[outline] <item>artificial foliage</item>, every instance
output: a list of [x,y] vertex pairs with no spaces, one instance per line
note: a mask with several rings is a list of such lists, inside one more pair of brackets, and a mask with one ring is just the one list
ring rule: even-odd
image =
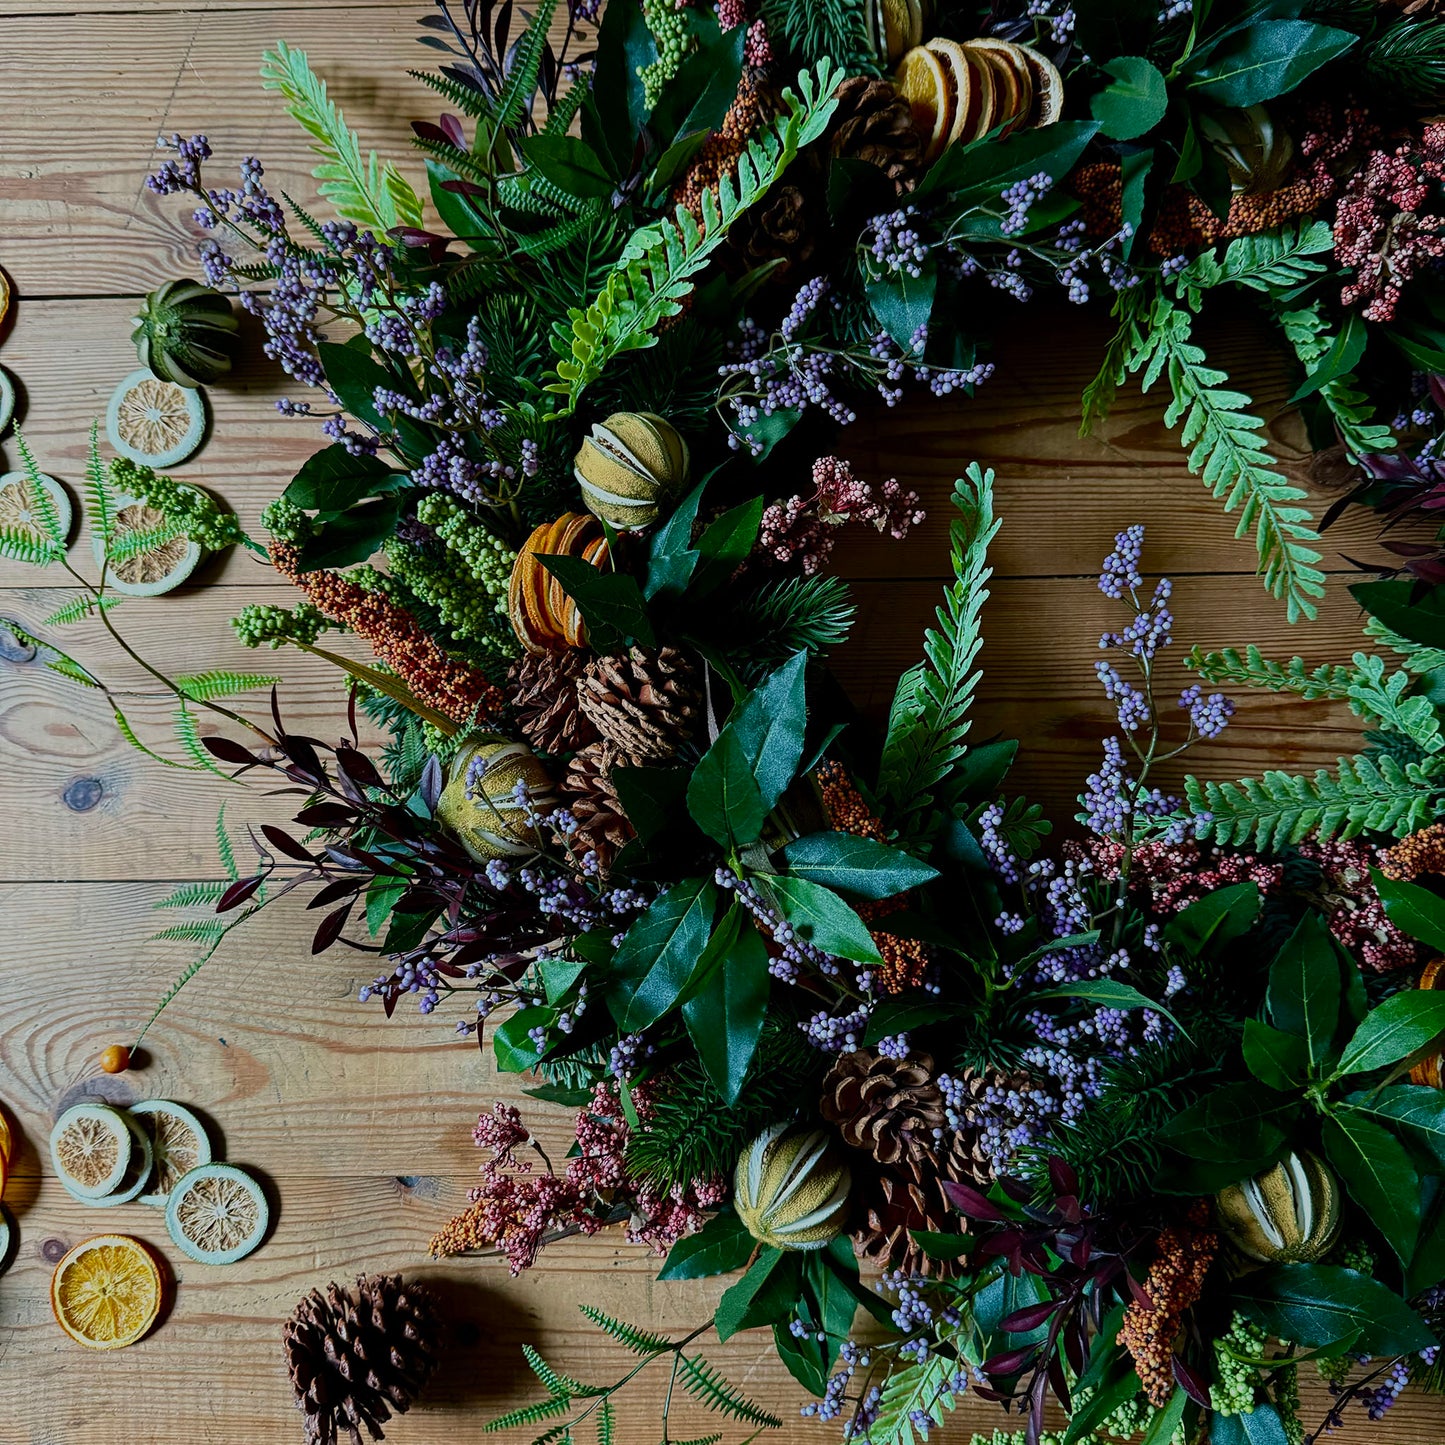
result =
[[[350,947],[374,958],[360,1003],[436,1014],[571,1132],[564,1153],[505,1099],[478,1111],[479,1181],[429,1245],[434,1256],[498,1256],[517,1274],[574,1235],[610,1230],[662,1259],[660,1280],[728,1277],[712,1315],[667,1334],[582,1306],[619,1352],[617,1374],[585,1382],[526,1346],[541,1398],[490,1423],[547,1442],[620,1439],[624,1388],[655,1379],[666,1440],[683,1397],[715,1417],[708,1440],[756,1438],[780,1417],[722,1377],[703,1341],[763,1330],[816,1417],[875,1445],[920,1443],[972,1394],[1008,1411],[995,1442],[1300,1445],[1358,1410],[1378,1420],[1407,1386],[1438,1392],[1445,1307],[1445,990],[1445,575],[1436,514],[1445,504],[1445,202],[1445,23],[1432,5],[1178,3],[971,6],[867,0],[503,5],[443,0],[421,21],[438,113],[413,121],[419,168],[367,153],[303,53],[278,43],[261,71],[317,151],[317,206],[272,193],[259,158],[218,186],[205,137],[173,137],[151,189],[188,198],[207,282],[259,321],[266,353],[296,385],[277,408],[327,441],[264,512],[267,542],[178,480],[92,451],[85,492],[99,575],[77,571],[36,457],[17,439],[33,509],[0,534],[0,554],[69,571],[78,588],[31,639],[53,672],[104,697],[123,736],[164,764],[290,791],[295,823],[239,829],[235,796],[217,823],[221,875],[163,899],[161,937],[196,949],[145,1028],[258,911],[305,897],[315,953]],[[1113,319],[1080,415],[1096,429],[1123,388],[1140,386],[1254,554],[1271,607],[1307,623],[1329,583],[1320,525],[1269,441],[1277,410],[1239,389],[1200,343],[1212,312],[1245,310],[1276,339],[1318,467],[1347,481],[1338,504],[1377,507],[1399,567],[1351,589],[1367,616],[1360,648],[1331,661],[1236,646],[1175,656],[1170,579],[1148,575],[1143,527],[1119,531],[1097,582],[1118,613],[1093,662],[1115,719],[1071,818],[1052,818],[1009,784],[1019,744],[975,726],[1000,515],[992,470],[966,464],[949,501],[950,576],[878,730],[853,710],[827,669],[855,622],[855,601],[828,564],[845,525],[902,547],[924,508],[896,479],[861,475],[838,438],[861,412],[919,392],[970,409],[1007,384],[989,342],[1050,294]],[[293,731],[279,685],[259,668],[168,676],[127,642],[113,570],[149,547],[241,545],[296,590],[294,605],[249,605],[233,624],[244,645],[297,648],[338,671],[335,741]],[[1170,769],[1226,732],[1244,687],[1354,715],[1361,742],[1332,769],[1220,781],[1217,763],[1166,792]],[[174,741],[145,737],[99,667],[53,642],[89,618],[173,699]],[[318,1439],[367,1413],[328,1373],[346,1351],[325,1332],[350,1306],[337,1294],[291,1351]],[[141,534],[117,524],[117,496],[141,498],[164,521]],[[1324,1420],[1302,1412],[1301,1371],[1333,1391]],[[375,754],[361,743],[362,714],[386,735]]]

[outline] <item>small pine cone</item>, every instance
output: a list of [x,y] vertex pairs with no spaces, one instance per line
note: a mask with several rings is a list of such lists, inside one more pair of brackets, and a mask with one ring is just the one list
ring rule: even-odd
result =
[[821,1111],[824,1118],[838,1127],[845,1142],[854,1148],[866,1150],[880,1163],[892,1166],[905,1157],[919,1158],[933,1150],[936,1132],[945,1126],[944,1104],[931,1057],[921,1054],[900,1061],[870,1050],[860,1050],[839,1056],[822,1083]]
[[395,1414],[405,1413],[435,1368],[436,1303],[425,1287],[404,1284],[400,1275],[359,1276],[352,1292],[332,1282],[324,1294],[314,1290],[301,1300],[283,1329],[283,1343],[288,1372],[298,1407],[303,1411],[306,1445],[334,1445],[343,1440],[362,1445],[364,1428],[369,1441],[385,1439],[381,1425]]
[[582,748],[570,761],[561,786],[567,798],[567,806],[577,824],[570,840],[573,851],[580,856],[591,850],[596,855],[600,872],[606,874],[620,849],[635,836],[635,831],[622,806],[611,780],[611,768],[621,760],[616,749],[611,743],[599,741]]
[[910,105],[887,80],[856,76],[846,79],[836,93],[836,109],[826,137],[832,156],[866,161],[880,168],[900,194],[911,187],[923,169],[924,143],[914,125]]
[[598,733],[580,709],[577,685],[585,666],[585,655],[575,648],[564,651],[523,655],[513,663],[508,675],[518,726],[524,738],[537,750],[554,755],[572,752],[596,740]]
[[700,709],[701,697],[693,667],[679,650],[666,646],[654,652],[634,646],[627,656],[598,657],[587,664],[577,685],[581,710],[603,739],[615,745],[619,761],[630,766],[668,761],[692,730]]

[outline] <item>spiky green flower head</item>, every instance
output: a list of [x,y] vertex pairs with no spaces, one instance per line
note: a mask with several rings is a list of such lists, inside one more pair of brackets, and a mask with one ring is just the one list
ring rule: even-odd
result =
[[310,539],[315,530],[315,523],[306,511],[283,496],[274,499],[262,510],[261,522],[276,540],[298,546]]
[[1256,1405],[1256,1389],[1261,1380],[1261,1371],[1249,1361],[1265,1357],[1267,1332],[1236,1311],[1227,1330],[1212,1342],[1215,1364],[1214,1378],[1210,1388],[1210,1407],[1218,1414],[1226,1416],[1251,1412]]
[[253,649],[266,644],[274,650],[291,641],[310,646],[333,624],[311,604],[303,602],[293,610],[271,604],[248,604],[239,615],[231,619],[231,625],[242,644]]
[[451,776],[438,802],[435,816],[477,862],[532,856],[540,849],[539,820],[555,805],[555,790],[544,765],[527,745],[494,733],[480,732],[465,738],[452,764]]
[[1320,1259],[1334,1243],[1340,1227],[1340,1190],[1334,1174],[1321,1159],[1305,1151],[1292,1152],[1265,1172],[1228,1187],[1216,1197],[1216,1213],[1225,1236],[1247,1258],[1267,1262],[1308,1262]]
[[649,111],[656,107],[664,88],[675,76],[692,47],[686,28],[686,8],[675,0],[642,0],[642,10],[645,23],[656,45],[657,59],[648,65],[638,67],[637,72],[643,83],[645,105]]
[[776,1123],[758,1136],[744,1150],[734,1172],[735,1210],[746,1228],[759,1242],[784,1250],[810,1250],[823,1248],[841,1232],[849,1209],[852,1176],[839,1145],[827,1131]]
[[440,541],[463,561],[473,580],[496,602],[499,616],[506,618],[508,585],[516,557],[515,551],[489,529],[483,520],[456,499],[440,492],[431,492],[423,496],[417,505],[417,519],[432,529]]
[[235,514],[222,509],[211,496],[192,485],[178,482],[148,466],[120,456],[110,463],[110,482],[117,491],[137,498],[166,516],[167,522],[181,527],[187,537],[208,551],[218,551],[243,541],[245,534]]

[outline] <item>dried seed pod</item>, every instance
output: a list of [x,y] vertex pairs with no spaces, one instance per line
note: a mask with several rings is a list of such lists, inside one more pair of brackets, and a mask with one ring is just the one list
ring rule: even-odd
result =
[[758,1241],[783,1250],[819,1250],[840,1233],[849,1210],[852,1176],[838,1145],[827,1132],[777,1123],[762,1133],[744,1150],[735,1171],[735,1210],[747,1229]]
[[1228,1187],[1216,1196],[1216,1211],[1223,1233],[1247,1258],[1268,1262],[1307,1262],[1319,1259],[1334,1243],[1340,1225],[1340,1191],[1333,1172],[1318,1158],[1306,1151],[1288,1153],[1280,1162],[1260,1174]]
[[688,474],[689,454],[683,438],[669,422],[655,413],[620,412],[594,424],[576,456],[574,470],[588,511],[618,530],[641,530],[657,521],[665,505],[681,491]]

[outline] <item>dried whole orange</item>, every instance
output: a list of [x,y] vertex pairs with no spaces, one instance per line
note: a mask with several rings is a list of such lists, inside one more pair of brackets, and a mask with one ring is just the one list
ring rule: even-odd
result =
[[55,1268],[51,1284],[51,1307],[58,1324],[73,1341],[89,1348],[106,1350],[122,1348],[136,1342],[150,1330],[159,1315],[162,1297],[162,1281],[158,1264],[146,1246],[130,1236],[100,1234],[70,1249]]

